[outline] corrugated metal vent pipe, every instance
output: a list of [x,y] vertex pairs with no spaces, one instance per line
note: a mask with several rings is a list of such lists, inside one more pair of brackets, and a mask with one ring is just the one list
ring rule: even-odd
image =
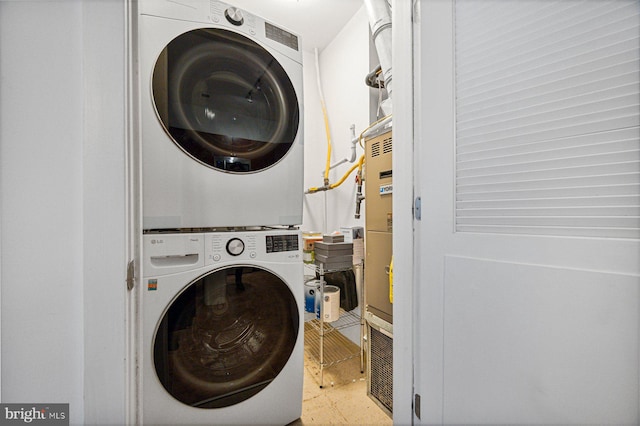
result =
[[392,20],[391,11],[389,6],[387,0],[364,0],[368,15],[372,36],[380,62],[384,84],[388,94],[388,101],[383,104],[383,109],[386,115],[391,114],[392,84]]

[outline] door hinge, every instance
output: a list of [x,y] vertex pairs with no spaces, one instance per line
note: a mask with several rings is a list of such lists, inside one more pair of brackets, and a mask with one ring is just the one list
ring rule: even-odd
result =
[[421,220],[421,197],[416,197],[414,203],[414,216],[416,220]]
[[127,268],[127,273],[126,278],[127,290],[131,291],[134,287],[135,279],[135,270],[134,261],[132,260],[128,263]]
[[419,419],[421,418],[420,407],[420,396],[419,394],[415,394],[414,397],[414,411],[417,418]]

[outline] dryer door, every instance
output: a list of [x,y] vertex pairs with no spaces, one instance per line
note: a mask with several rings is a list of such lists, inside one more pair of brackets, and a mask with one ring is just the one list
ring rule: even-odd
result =
[[187,405],[202,408],[218,408],[230,406],[248,399],[262,390],[282,371],[292,354],[299,332],[299,313],[294,296],[285,282],[273,273],[261,268],[234,266],[209,273],[189,285],[176,297],[165,311],[154,337],[154,366],[159,379],[164,387],[174,398]]
[[298,100],[293,86],[285,70],[269,52],[252,40],[239,34],[223,29],[206,28],[187,32],[173,39],[160,55],[154,68],[152,88],[153,98],[158,116],[167,133],[183,151],[206,166],[232,173],[251,173],[271,167],[285,156],[295,140],[300,121]]

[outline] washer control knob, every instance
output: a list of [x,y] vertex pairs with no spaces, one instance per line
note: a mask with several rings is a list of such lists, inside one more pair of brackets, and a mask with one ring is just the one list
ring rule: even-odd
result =
[[226,249],[229,254],[233,256],[237,256],[243,253],[245,248],[244,242],[239,238],[232,238],[227,242]]
[[241,10],[235,7],[229,7],[225,12],[225,16],[228,21],[232,24],[238,26],[242,25],[244,23],[244,19],[243,14]]

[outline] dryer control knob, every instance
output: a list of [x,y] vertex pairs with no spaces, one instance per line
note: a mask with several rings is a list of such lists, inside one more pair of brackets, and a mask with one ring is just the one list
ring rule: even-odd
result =
[[225,12],[225,16],[228,21],[232,24],[238,26],[242,25],[244,23],[244,19],[242,11],[240,9],[233,7],[229,7]]
[[244,242],[241,239],[237,238],[232,238],[227,242],[226,249],[229,254],[233,256],[237,256],[243,253],[245,248]]

